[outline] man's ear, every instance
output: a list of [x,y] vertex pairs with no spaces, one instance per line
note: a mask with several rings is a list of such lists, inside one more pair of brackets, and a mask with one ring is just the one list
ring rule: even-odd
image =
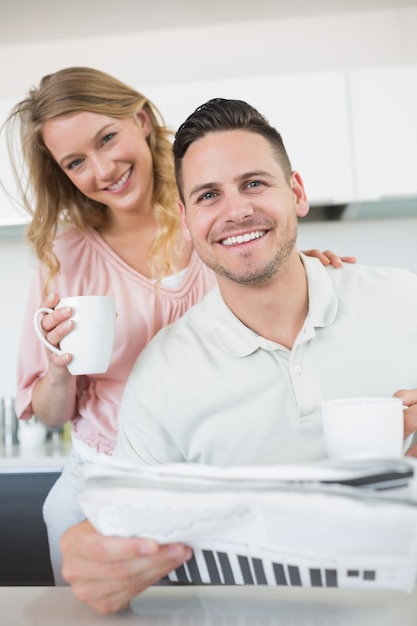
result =
[[309,204],[308,199],[305,192],[304,185],[301,177],[299,173],[294,170],[291,174],[291,188],[295,197],[296,208],[296,212],[298,217],[303,217],[307,215],[309,211]]
[[192,240],[190,232],[186,223],[186,213],[185,206],[181,200],[178,200],[178,205],[180,213],[182,226],[183,233],[184,237],[187,242],[191,242]]

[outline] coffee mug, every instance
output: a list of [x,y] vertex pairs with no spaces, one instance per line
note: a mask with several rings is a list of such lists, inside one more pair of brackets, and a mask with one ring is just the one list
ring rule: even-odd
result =
[[55,308],[70,307],[72,312],[71,319],[74,323],[74,327],[66,336],[61,339],[59,349],[48,342],[41,326],[41,320],[44,314],[51,313],[53,309],[42,307],[37,310],[33,319],[35,330],[39,338],[46,347],[56,354],[61,355],[69,352],[72,356],[72,361],[66,366],[72,375],[97,374],[106,372],[109,366],[114,344],[116,315],[115,300],[113,296],[91,295],[87,296],[63,297]]
[[404,406],[401,399],[393,397],[360,397],[323,401],[321,409],[323,432],[328,457],[333,460],[346,459],[387,458],[396,458],[401,457],[411,443],[412,435],[404,441]]

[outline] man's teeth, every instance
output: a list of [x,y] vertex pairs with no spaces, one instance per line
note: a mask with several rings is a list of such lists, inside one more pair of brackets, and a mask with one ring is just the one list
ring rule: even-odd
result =
[[113,191],[113,190],[117,190],[119,188],[127,181],[129,177],[131,172],[131,167],[117,182],[107,187],[107,189]]
[[229,246],[244,243],[261,237],[265,235],[266,231],[262,230],[260,231],[256,231],[242,235],[235,236],[229,237],[221,241],[221,245]]

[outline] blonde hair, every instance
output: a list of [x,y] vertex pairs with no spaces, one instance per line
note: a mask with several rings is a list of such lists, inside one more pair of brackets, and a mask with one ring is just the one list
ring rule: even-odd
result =
[[[47,268],[47,284],[55,277],[61,268],[53,250],[53,241],[61,226],[72,225],[84,230],[88,228],[101,229],[109,219],[107,207],[88,198],[77,189],[54,160],[43,140],[43,129],[45,122],[53,118],[86,111],[120,119],[131,116],[144,109],[150,117],[152,128],[148,141],[153,161],[153,203],[157,225],[157,232],[150,250],[150,270],[155,278],[174,272],[175,245],[180,227],[180,218],[177,206],[178,194],[174,175],[172,151],[173,132],[167,128],[159,111],[144,95],[113,77],[101,71],[85,67],[71,67],[43,77],[39,86],[31,89],[26,98],[14,106],[6,121],[6,130],[10,159],[24,206],[32,218],[26,230],[26,237],[39,259]],[[20,147],[16,146],[16,138],[20,139]]]

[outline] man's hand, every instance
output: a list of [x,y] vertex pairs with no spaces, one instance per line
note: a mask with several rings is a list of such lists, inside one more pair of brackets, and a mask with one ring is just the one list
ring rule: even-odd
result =
[[60,546],[63,556],[63,564],[62,571],[64,579],[70,584],[77,599],[91,606],[101,614],[113,613],[127,608],[131,599],[192,557],[192,552],[190,548],[181,544],[160,545],[151,540],[135,538],[107,537],[98,533],[87,520],[68,529],[61,538]]
[[[395,393],[394,396],[400,398],[405,406],[409,407],[404,410],[404,438],[406,438],[413,433],[417,431],[417,388],[412,390],[400,390]],[[417,457],[417,442],[407,450],[406,455],[407,456]]]

